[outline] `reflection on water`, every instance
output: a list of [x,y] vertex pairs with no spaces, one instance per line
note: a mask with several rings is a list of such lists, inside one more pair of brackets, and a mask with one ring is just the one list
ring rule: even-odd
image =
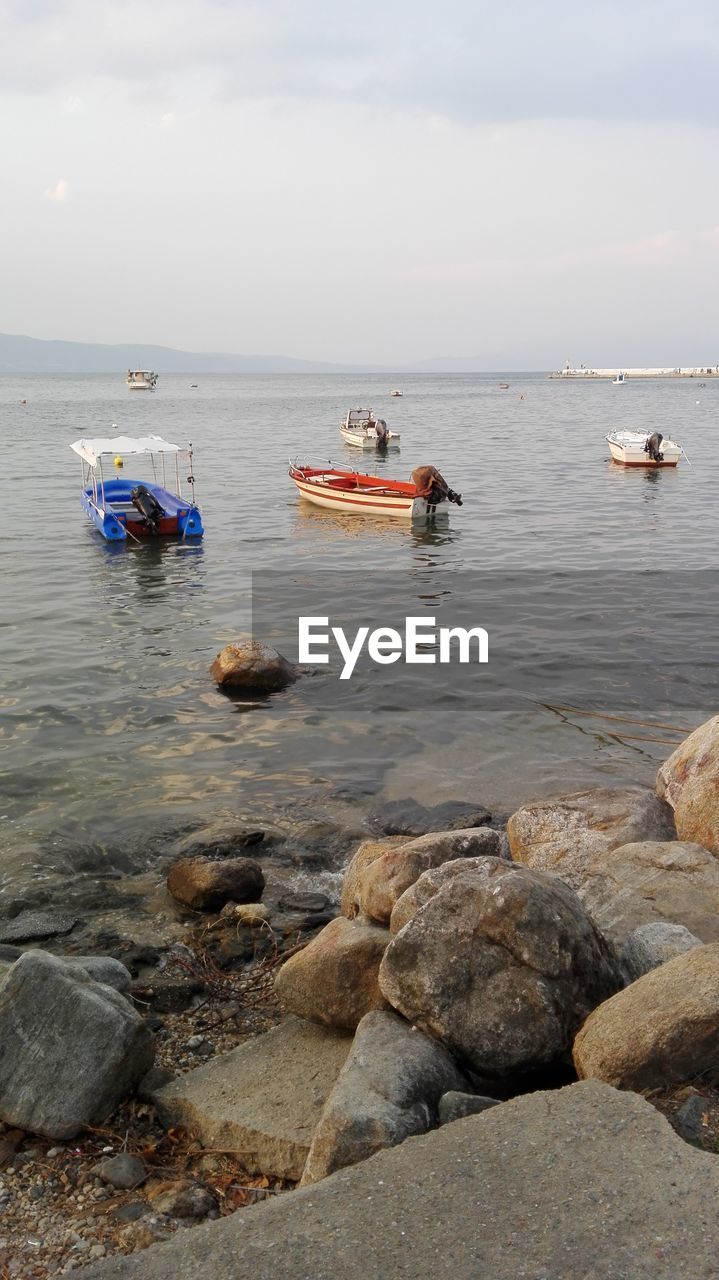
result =
[[[292,831],[298,821],[360,820],[368,795],[482,799],[509,808],[532,792],[615,779],[649,781],[668,747],[659,731],[553,709],[565,671],[562,656],[543,650],[539,640],[557,626],[570,647],[576,672],[589,667],[573,704],[596,715],[622,703],[630,719],[692,725],[713,711],[713,622],[697,613],[697,592],[690,573],[646,598],[621,669],[612,661],[631,590],[618,597],[613,571],[630,566],[642,573],[668,562],[683,571],[713,563],[715,554],[714,386],[697,406],[679,383],[627,384],[620,406],[604,385],[556,384],[539,375],[513,376],[517,397],[500,392],[493,377],[426,375],[403,379],[405,396],[387,402],[385,377],[203,377],[201,394],[169,375],[150,404],[127,395],[122,378],[0,378],[6,465],[0,738],[4,874],[49,862],[60,829],[99,847],[157,850],[160,830],[222,817]],[[380,582],[398,574],[420,610],[445,615],[454,607],[457,571],[495,571],[506,584],[513,625],[487,620],[495,643],[512,634],[522,640],[513,697],[492,697],[484,684],[423,684],[409,706],[391,672],[363,671],[342,690],[326,675],[313,676],[268,702],[230,701],[214,688],[207,669],[222,644],[251,631],[250,571],[277,568],[321,569]],[[103,432],[113,422],[123,433],[195,441],[195,471],[207,532],[203,543],[106,544],[78,507],[79,475],[69,441]],[[286,463],[310,439],[313,453],[405,480],[416,465],[434,462],[465,498],[446,524],[430,526],[321,511],[298,499]],[[614,427],[659,428],[686,446],[694,466],[639,472],[606,463],[605,434]],[[357,401],[372,402],[402,438],[402,451],[359,459],[339,439],[337,424]],[[591,595],[576,576],[589,568],[606,571]],[[672,657],[662,638],[692,639]]]

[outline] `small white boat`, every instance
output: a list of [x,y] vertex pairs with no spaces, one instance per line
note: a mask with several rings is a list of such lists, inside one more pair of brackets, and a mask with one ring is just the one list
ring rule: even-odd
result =
[[609,434],[606,438],[613,461],[625,466],[644,467],[676,467],[684,452],[681,446],[666,438],[659,432],[654,433],[619,430]]
[[372,409],[355,408],[349,410],[345,419],[339,426],[340,433],[345,442],[356,447],[377,449],[378,447],[391,448],[396,448],[400,446],[400,435],[389,430],[383,418],[375,418]]
[[499,385],[499,389],[506,390],[510,388],[510,384],[505,382],[502,382],[497,385]]
[[617,375],[613,380],[612,385],[622,385],[626,381],[624,372],[620,371]]
[[393,397],[402,397],[403,394],[401,390],[397,389],[392,389],[389,394]]
[[130,390],[144,390],[155,391],[158,379],[158,375],[154,371],[148,370],[127,370],[127,385]]

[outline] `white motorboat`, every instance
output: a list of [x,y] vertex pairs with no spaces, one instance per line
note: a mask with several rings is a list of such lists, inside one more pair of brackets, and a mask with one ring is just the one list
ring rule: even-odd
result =
[[621,370],[613,380],[612,385],[622,385],[626,381],[624,372]]
[[394,389],[389,392],[391,397],[402,397],[403,393],[400,389]]
[[400,446],[400,435],[389,430],[384,419],[375,417],[371,409],[356,408],[349,410],[345,419],[339,426],[340,433],[345,442],[358,448],[396,448]]
[[644,467],[676,467],[684,452],[681,446],[665,437],[659,432],[654,433],[619,430],[609,434],[606,438],[613,461],[625,466]]
[[127,370],[127,385],[130,390],[144,390],[155,391],[158,379],[158,375],[154,371],[148,370]]

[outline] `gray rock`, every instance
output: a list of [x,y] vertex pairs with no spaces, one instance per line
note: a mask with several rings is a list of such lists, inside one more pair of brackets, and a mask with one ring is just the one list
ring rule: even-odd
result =
[[391,924],[392,939],[380,965],[379,985],[385,997],[406,1019],[440,1041],[459,1060],[480,1076],[491,1078],[538,1069],[568,1057],[575,1034],[588,1014],[623,983],[617,959],[582,907],[575,893],[561,880],[497,858],[477,858],[448,863],[425,873],[396,903]]
[[632,982],[678,955],[702,945],[702,941],[683,926],[659,921],[637,927],[627,938],[620,954],[620,961],[628,982]]
[[656,1109],[639,1097],[591,1081],[555,1091],[533,1093],[386,1150],[315,1185],[235,1213],[128,1256],[117,1255],[81,1273],[83,1280],[195,1280],[199,1274],[217,1280],[337,1280],[410,1280],[431,1275],[433,1280],[664,1280],[711,1280],[717,1273],[716,1203],[719,1198],[719,1159],[686,1145]]
[[78,917],[68,912],[56,911],[23,911],[11,920],[0,923],[0,943],[10,943],[39,940],[69,934],[78,922]]
[[576,890],[581,887],[589,867],[597,857],[623,845],[643,841],[670,841],[676,836],[671,809],[648,788],[630,786],[587,790],[525,805],[510,817],[507,826],[511,857],[533,869],[554,872]]
[[83,1125],[98,1123],[106,1117],[151,1067],[154,1055],[152,1036],[141,1017],[120,993],[90,980],[82,970],[72,971],[60,960],[41,951],[26,953],[16,962],[0,987],[0,1118],[7,1123],[53,1139],[72,1138]]
[[698,1093],[694,1091],[684,1102],[672,1118],[672,1124],[681,1137],[690,1142],[698,1142],[706,1131],[702,1122],[710,1110],[708,1100]]
[[402,799],[388,802],[368,815],[368,825],[378,833],[388,835],[420,836],[430,833],[485,825],[491,819],[491,813],[485,806],[471,802],[448,801],[428,807],[412,799]]
[[178,1078],[155,1094],[155,1104],[163,1124],[181,1126],[196,1135],[204,1146],[235,1151],[248,1170],[298,1181],[301,1177],[313,1135],[328,1096],[350,1049],[352,1036],[289,1017],[278,1026]]
[[161,1066],[155,1066],[140,1080],[136,1090],[137,1096],[141,1101],[151,1102],[154,1106],[156,1093],[175,1079],[175,1073],[169,1069]]
[[63,956],[61,961],[71,969],[82,969],[93,981],[107,985],[124,994],[128,994],[131,988],[132,980],[129,970],[119,961],[109,956]]
[[479,1114],[501,1104],[497,1099],[485,1096],[456,1091],[449,1091],[440,1098],[438,1110],[438,1121],[441,1126],[472,1115]]
[[116,1156],[106,1157],[93,1167],[92,1173],[102,1181],[118,1189],[132,1189],[142,1184],[147,1176],[146,1170],[142,1161],[129,1153],[121,1153]]
[[412,1135],[425,1132],[436,1123],[439,1098],[450,1089],[463,1089],[467,1083],[446,1050],[391,1012],[375,1011],[366,1015],[359,1024],[351,1051],[326,1104],[313,1139],[302,1179],[302,1185],[317,1182],[336,1170],[365,1159],[381,1148],[397,1145]]

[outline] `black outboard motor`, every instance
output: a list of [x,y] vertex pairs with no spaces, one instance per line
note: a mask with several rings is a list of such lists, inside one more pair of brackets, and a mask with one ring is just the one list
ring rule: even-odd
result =
[[143,517],[145,523],[155,536],[159,533],[160,520],[166,513],[156,497],[145,485],[140,484],[131,490],[131,500],[133,505]]
[[375,423],[375,429],[377,440],[378,447],[386,447],[389,434],[387,425],[385,420],[381,418],[378,418]]
[[649,456],[651,460],[657,463],[662,463],[664,455],[661,451],[661,446],[663,439],[663,434],[658,431],[649,436],[644,445],[644,450]]

